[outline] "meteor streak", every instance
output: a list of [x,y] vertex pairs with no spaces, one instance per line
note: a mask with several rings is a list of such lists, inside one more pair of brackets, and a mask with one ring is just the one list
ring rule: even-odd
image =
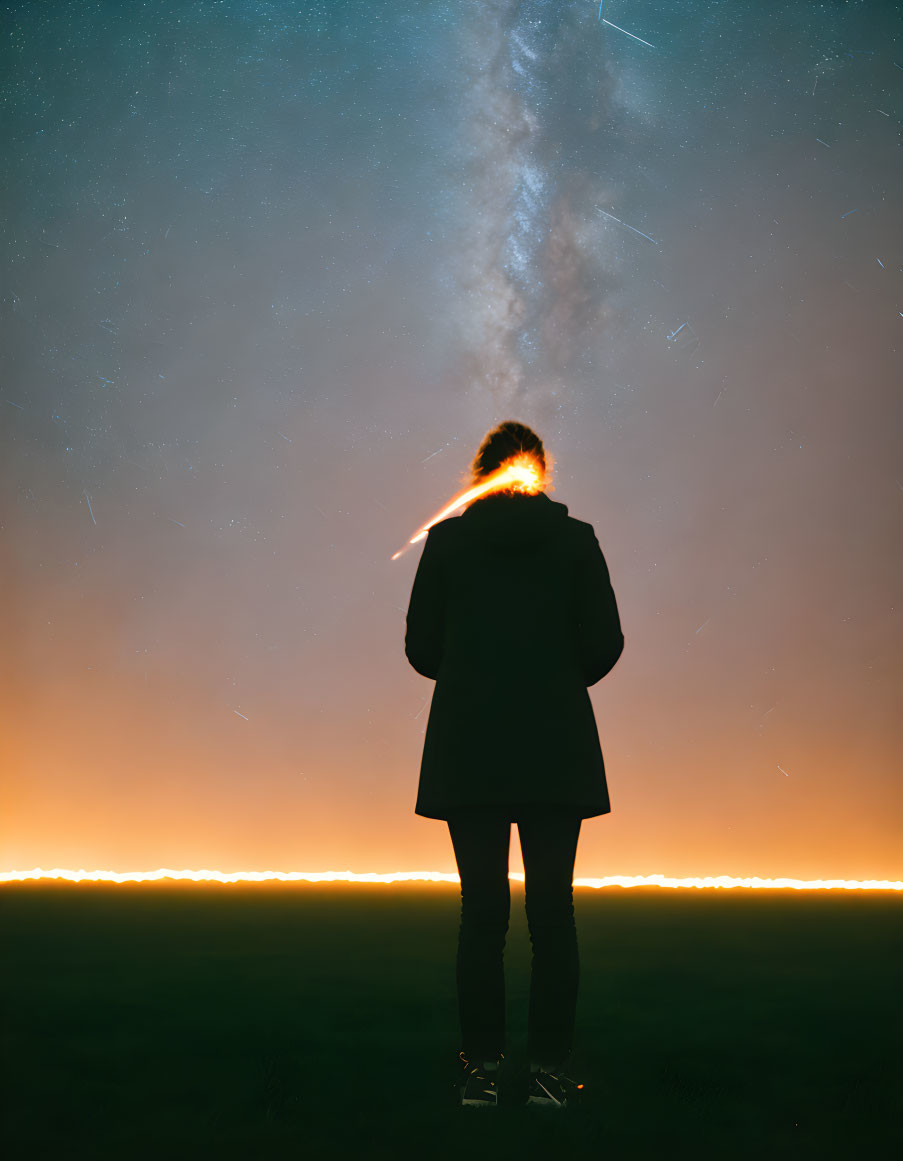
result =
[[618,223],[623,225],[627,228],[649,240],[658,246],[659,244],[655,239],[633,227],[598,207],[596,207],[599,212]]
[[534,456],[528,453],[520,453],[505,462],[481,484],[470,488],[458,495],[416,533],[391,559],[396,560],[411,545],[424,538],[433,525],[480,496],[496,491],[508,489],[529,494],[536,494],[542,490],[546,482],[541,466]]
[[[655,46],[646,41],[623,29],[604,18],[602,18],[602,22],[632,38],[650,47],[655,48]],[[600,6],[600,13],[601,11],[601,4]]]

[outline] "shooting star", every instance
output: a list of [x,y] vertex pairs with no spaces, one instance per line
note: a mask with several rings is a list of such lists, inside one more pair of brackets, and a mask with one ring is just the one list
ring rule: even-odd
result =
[[638,230],[607,212],[596,206],[597,211],[601,213],[605,216],[615,221],[652,242],[656,245],[661,245],[655,239],[644,233]]
[[88,504],[89,510],[93,522],[96,526],[96,520],[93,515],[93,510],[91,504],[90,498],[85,490],[83,493],[84,494]]
[[[655,48],[655,46],[618,26],[615,25],[606,19],[602,19],[602,22],[632,38],[649,47]],[[601,11],[601,4],[600,6],[600,13]]]
[[686,322],[674,331],[666,335],[666,341],[674,346],[676,350],[691,352],[696,350],[700,343],[699,338],[689,322]]

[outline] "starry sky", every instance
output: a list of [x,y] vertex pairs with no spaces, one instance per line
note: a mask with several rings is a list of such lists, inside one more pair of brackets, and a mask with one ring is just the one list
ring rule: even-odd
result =
[[[0,484],[3,557],[0,869],[456,870],[446,824],[412,814],[432,686],[403,657],[404,617],[421,546],[390,556],[457,492],[483,434],[504,418],[534,426],[556,462],[551,497],[594,526],[608,563],[627,644],[620,662],[592,691],[613,813],[584,822],[575,873],[901,878],[901,415],[899,346],[903,332],[900,121],[903,114],[902,19],[888,0],[603,0],[456,0],[4,3],[3,7]],[[523,870],[515,829],[510,869]]]

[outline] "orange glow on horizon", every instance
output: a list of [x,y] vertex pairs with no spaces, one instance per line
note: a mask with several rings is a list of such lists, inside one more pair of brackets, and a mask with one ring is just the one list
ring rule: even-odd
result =
[[544,473],[539,460],[529,452],[522,452],[507,460],[481,484],[471,487],[459,494],[415,533],[405,546],[392,556],[392,560],[397,559],[407,548],[425,537],[432,526],[479,497],[493,491],[510,490],[535,495],[548,485],[548,473]]
[[[459,876],[454,873],[427,871],[380,873],[356,873],[349,871],[304,872],[254,871],[221,872],[208,869],[194,871],[163,868],[153,871],[124,872],[53,869],[46,871],[39,867],[28,871],[0,872],[0,883],[58,880],[73,882],[108,882],[120,884],[128,882],[152,882],[167,879],[178,881],[233,883],[289,882],[366,883],[389,884],[414,881],[460,883]],[[575,877],[572,885],[597,889],[614,886],[711,889],[724,888],[818,890],[903,890],[903,881],[881,880],[803,880],[788,878],[775,878],[716,876],[681,878],[654,874],[643,876]],[[510,872],[509,879],[524,883],[524,873]]]

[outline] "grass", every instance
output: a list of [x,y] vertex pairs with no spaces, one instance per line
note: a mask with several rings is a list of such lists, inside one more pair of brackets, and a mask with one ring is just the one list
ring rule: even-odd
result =
[[574,892],[582,963],[574,1073],[587,1084],[583,1104],[566,1112],[522,1107],[530,951],[521,885],[512,882],[512,918],[508,944],[508,1084],[497,1110],[461,1109],[456,1104],[458,1034],[454,971],[459,905],[457,885],[358,886],[7,885],[1,888],[4,1105],[0,1144],[5,1161],[73,1161],[77,1158],[167,1159],[393,1158],[408,1152],[429,1161],[466,1155],[530,1158],[854,1158],[881,1161],[903,1155],[900,990],[903,949],[902,900],[877,893],[578,889]]

